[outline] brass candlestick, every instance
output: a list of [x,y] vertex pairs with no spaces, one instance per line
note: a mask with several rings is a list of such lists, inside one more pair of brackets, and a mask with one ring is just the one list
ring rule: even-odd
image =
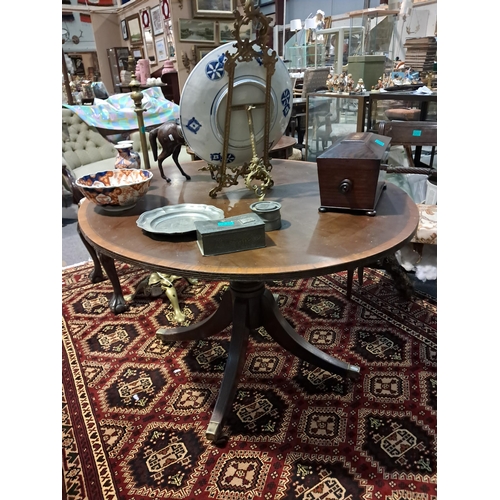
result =
[[140,90],[140,83],[136,80],[135,69],[135,59],[133,55],[129,55],[128,64],[131,69],[131,80],[129,86],[132,88],[131,97],[135,105],[135,113],[136,111],[140,137],[141,147],[143,155],[143,164],[145,169],[150,169],[149,157],[146,138],[143,114],[146,110],[141,107],[143,95]]

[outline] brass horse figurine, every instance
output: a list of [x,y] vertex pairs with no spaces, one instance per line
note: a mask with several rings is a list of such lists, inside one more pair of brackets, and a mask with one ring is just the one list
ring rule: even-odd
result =
[[[162,165],[163,161],[172,155],[173,160],[181,173],[187,180],[191,180],[191,177],[186,173],[184,171],[178,161],[178,157],[180,153],[182,146],[186,144],[182,132],[181,126],[175,121],[169,121],[152,130],[149,134],[149,139],[152,152],[155,161],[158,161],[158,167],[162,178],[171,183],[171,179],[165,176]],[[162,149],[161,153],[158,156],[157,140],[161,143]]]

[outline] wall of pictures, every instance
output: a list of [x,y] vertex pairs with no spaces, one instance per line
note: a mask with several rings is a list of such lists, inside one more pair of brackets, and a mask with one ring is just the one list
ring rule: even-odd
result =
[[151,73],[159,77],[166,60],[172,61],[178,73],[179,86],[181,90],[193,66],[205,55],[222,44],[231,41],[235,8],[244,12],[239,0],[138,0],[126,3],[122,1],[122,6],[116,14],[92,13],[92,23],[99,62],[106,87],[113,88],[112,78],[108,69],[107,49],[114,47],[127,47],[134,53],[140,53],[150,61]]

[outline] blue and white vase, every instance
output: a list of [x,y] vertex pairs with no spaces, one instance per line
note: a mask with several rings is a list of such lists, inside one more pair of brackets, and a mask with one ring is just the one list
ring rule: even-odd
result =
[[139,154],[133,150],[133,145],[132,141],[120,141],[117,145],[113,146],[118,150],[118,153],[115,162],[115,169],[141,169],[141,159]]

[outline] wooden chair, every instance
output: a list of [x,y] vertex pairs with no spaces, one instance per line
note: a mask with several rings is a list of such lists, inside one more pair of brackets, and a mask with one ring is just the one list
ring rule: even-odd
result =
[[326,84],[330,71],[330,67],[320,67],[318,68],[306,68],[304,72],[303,84],[302,89],[301,97],[303,98],[307,97],[307,94],[318,90],[321,88],[327,89]]
[[[437,144],[437,122],[417,121],[380,121],[378,130],[378,134],[391,137],[391,147],[401,145],[407,150],[409,166],[387,166],[385,170],[389,173],[405,173],[430,174],[437,171],[432,166]],[[373,267],[383,268],[393,278],[397,289],[405,298],[409,298],[413,292],[413,286],[405,271],[399,264],[394,256],[375,263]],[[420,162],[421,146],[432,146],[430,165]],[[352,287],[354,276],[354,270],[349,270],[347,274],[347,288],[346,295],[350,300],[352,293]],[[421,216],[417,235],[411,240],[418,244],[422,243],[418,237],[424,211],[419,207]],[[359,267],[357,271],[358,283],[361,288],[363,282],[363,267]],[[437,236],[437,221],[435,229]],[[413,146],[416,150],[413,155]]]

